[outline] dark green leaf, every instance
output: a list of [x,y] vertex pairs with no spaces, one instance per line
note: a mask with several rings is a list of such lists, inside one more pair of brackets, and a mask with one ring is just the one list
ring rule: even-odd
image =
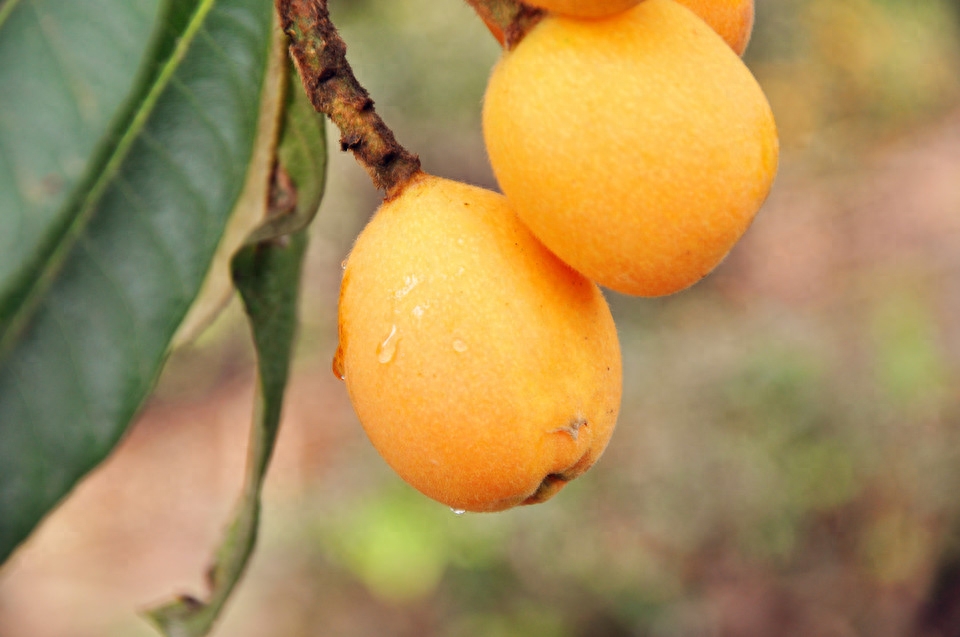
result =
[[289,100],[277,152],[278,174],[275,195],[283,192],[281,178],[285,174],[293,186],[293,210],[282,211],[283,204],[276,195],[273,204],[277,214],[249,237],[252,242],[292,233],[307,226],[317,212],[325,188],[326,158],[325,117],[316,112],[300,84],[297,71],[290,69],[288,91]]
[[267,221],[271,211],[270,190],[277,157],[277,145],[286,111],[288,81],[292,65],[289,60],[286,36],[277,28],[261,97],[259,122],[255,146],[248,165],[246,182],[226,225],[210,267],[200,291],[170,344],[170,349],[174,350],[193,340],[211,324],[234,296],[235,290],[231,272],[231,260],[238,250],[249,241],[250,234]]
[[[212,322],[232,297],[233,285],[230,278],[229,263],[235,251],[243,245],[292,233],[308,225],[316,213],[324,189],[326,162],[324,116],[316,112],[306,95],[288,57],[285,37],[281,44],[282,52],[272,73],[277,73],[279,82],[269,82],[262,109],[260,140],[253,157],[247,184],[227,226],[216,256],[200,294],[178,331],[172,344],[173,349],[192,340]],[[266,195],[273,169],[277,171],[271,198]],[[273,108],[276,113],[283,111],[283,120],[266,112]],[[262,183],[251,183],[258,171],[262,173]],[[277,93],[276,105],[268,99],[269,93]]]
[[146,615],[169,637],[200,637],[207,634],[243,573],[256,542],[260,509],[260,492],[277,436],[296,327],[296,311],[302,260],[307,241],[305,229],[292,236],[246,246],[233,260],[233,276],[249,317],[258,356],[259,384],[244,489],[233,520],[222,543],[216,552],[213,565],[209,572],[210,597],[206,602],[185,596],[150,611]]
[[[250,242],[232,259],[232,278],[243,300],[249,319],[258,357],[259,384],[243,492],[232,521],[208,571],[210,591],[206,602],[191,596],[183,596],[147,612],[147,616],[169,637],[200,637],[208,633],[245,570],[257,538],[260,509],[260,493],[279,429],[281,412],[292,352],[302,260],[306,245],[306,226],[315,214],[323,194],[325,178],[326,150],[323,117],[315,112],[301,89],[296,72],[289,72],[290,83],[279,145],[276,149],[277,165],[270,188],[273,217],[250,235]],[[281,236],[273,233],[284,228],[294,232],[293,236]],[[266,235],[270,238],[255,242],[255,237]],[[282,206],[284,201],[293,202],[290,206]]]
[[155,50],[162,0],[86,0],[82,2],[10,0],[0,6],[0,335],[17,308],[62,235],[68,229],[84,191],[83,184],[95,180],[109,156],[111,148],[141,96],[143,82],[134,81],[150,72],[150,51]]
[[[29,303],[18,303],[11,323],[0,336],[0,561],[6,558],[50,509],[112,449],[154,384],[171,338],[202,283],[229,214],[243,185],[257,127],[259,98],[271,39],[272,3],[262,0],[172,0],[166,6],[146,89],[119,133],[100,140],[96,147],[109,151],[95,179],[82,182],[83,192],[70,195],[79,207],[29,278]],[[38,10],[54,2],[22,0],[2,7],[4,23],[0,38],[8,37],[6,25],[21,11]],[[97,0],[100,20],[132,0]],[[24,159],[8,151],[4,160],[17,168]],[[79,12],[86,2],[64,2]],[[13,100],[3,93],[3,107]]]

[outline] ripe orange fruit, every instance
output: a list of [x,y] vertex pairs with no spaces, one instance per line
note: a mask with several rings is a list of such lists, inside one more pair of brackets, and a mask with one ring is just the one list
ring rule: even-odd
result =
[[501,188],[517,213],[539,239],[565,262],[600,284],[627,294],[653,296],[674,293],[698,281],[720,262],[749,225],[773,184],[778,158],[778,140],[772,113],[760,87],[736,53],[700,19],[673,0],[644,0],[631,10],[603,20],[577,20],[551,15],[539,22],[511,52],[506,52],[491,73],[483,108],[484,137],[491,163]]
[[603,295],[596,286],[561,262],[534,238],[498,193],[423,174],[397,197],[383,205],[358,238],[346,262],[339,307],[340,346],[333,368],[344,377],[353,406],[373,445],[402,478],[427,495],[457,510],[492,511],[545,500],[594,463],[606,446],[615,425],[621,393],[621,362],[616,330]]
[[524,0],[526,4],[542,8],[555,13],[574,17],[589,18],[598,18],[613,15],[624,11],[637,4],[641,0]]
[[678,2],[693,11],[720,35],[737,54],[742,56],[749,42],[752,31],[754,19],[754,0],[678,0]]

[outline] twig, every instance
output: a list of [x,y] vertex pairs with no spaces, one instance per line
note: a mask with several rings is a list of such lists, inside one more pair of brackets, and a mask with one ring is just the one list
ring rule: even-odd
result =
[[374,110],[373,101],[366,90],[360,85],[346,59],[346,46],[330,19],[326,0],[275,0],[282,27],[290,39],[290,50],[308,97],[316,110],[328,116],[341,132],[340,149],[352,151],[357,160],[367,171],[376,187],[385,191],[388,200],[401,192],[410,179],[421,172],[419,159],[399,144],[391,131]]

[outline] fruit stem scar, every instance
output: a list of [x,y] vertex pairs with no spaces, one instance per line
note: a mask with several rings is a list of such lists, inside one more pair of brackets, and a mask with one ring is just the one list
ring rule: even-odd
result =
[[581,427],[588,425],[587,419],[580,414],[572,419],[565,425],[552,430],[549,433],[563,432],[569,434],[574,441],[578,440],[579,431]]
[[316,110],[328,116],[341,132],[341,148],[352,152],[357,160],[367,171],[376,188],[385,190],[387,201],[397,196],[412,179],[420,175],[420,159],[400,145],[391,131],[376,112],[368,92],[359,83],[346,59],[346,46],[330,19],[327,0],[274,0],[283,30],[290,40],[289,49],[307,95]]
[[534,493],[521,503],[525,505],[534,504],[545,501],[562,488],[569,480],[565,475],[557,473],[551,473],[546,476],[540,484]]

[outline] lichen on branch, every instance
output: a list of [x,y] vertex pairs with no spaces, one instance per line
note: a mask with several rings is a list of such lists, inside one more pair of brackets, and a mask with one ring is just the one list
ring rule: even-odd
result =
[[328,116],[341,132],[341,150],[352,152],[358,161],[367,171],[376,187],[385,191],[387,200],[400,193],[412,177],[420,172],[420,160],[398,143],[393,133],[376,112],[370,95],[359,83],[346,59],[346,45],[331,22],[326,0],[275,0],[282,27],[290,40],[290,51],[307,94],[314,108]]

